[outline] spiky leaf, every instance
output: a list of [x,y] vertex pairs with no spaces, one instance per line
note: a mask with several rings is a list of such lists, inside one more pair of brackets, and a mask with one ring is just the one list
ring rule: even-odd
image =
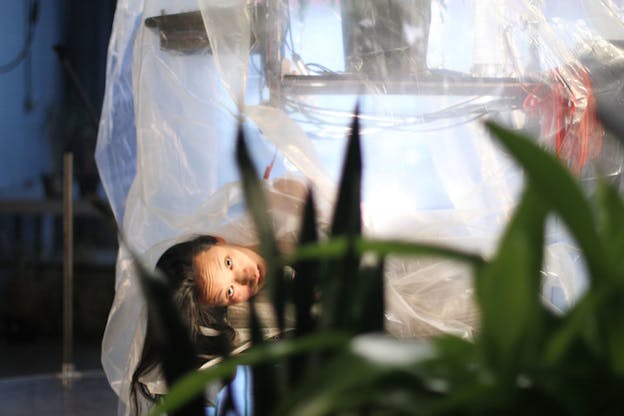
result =
[[352,313],[354,309],[353,302],[357,296],[353,293],[359,289],[358,274],[360,258],[354,247],[355,240],[361,233],[361,212],[360,205],[362,168],[359,129],[359,111],[356,107],[349,137],[331,230],[331,236],[345,236],[347,240],[347,249],[342,259],[325,264],[326,276],[323,289],[322,306],[324,312],[321,322],[323,328],[352,329],[357,319]]
[[[293,340],[284,340],[279,342],[260,345],[238,355],[225,359],[222,363],[204,370],[189,373],[172,386],[168,394],[161,403],[152,410],[151,415],[158,415],[173,411],[195,397],[201,396],[207,383],[213,382],[233,376],[236,367],[242,365],[255,366],[265,363],[270,363],[287,358],[293,355],[313,351],[336,350],[342,348],[348,341],[348,337],[343,334],[335,333],[324,333],[322,334],[313,334]],[[256,379],[253,383],[259,383]]]
[[552,155],[542,149],[529,138],[522,134],[517,133],[489,121],[486,126],[494,136],[523,168],[532,187],[541,199],[562,218],[582,250],[586,260],[592,276],[601,278],[606,277],[603,246],[597,234],[595,221],[590,204],[579,185],[569,171]]
[[476,279],[476,290],[481,313],[481,327],[479,339],[492,366],[504,377],[513,377],[516,371],[525,363],[535,359],[542,340],[541,329],[544,311],[540,301],[540,272],[542,267],[544,226],[546,209],[532,190],[527,189],[518,207],[505,232],[496,254],[486,266],[482,268]]

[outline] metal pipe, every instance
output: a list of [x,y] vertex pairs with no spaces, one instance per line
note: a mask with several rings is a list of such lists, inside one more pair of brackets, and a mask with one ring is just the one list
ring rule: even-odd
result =
[[62,373],[63,385],[68,384],[74,373],[73,350],[73,153],[65,153],[63,161],[63,226],[64,234],[63,283],[63,350]]
[[525,82],[512,78],[463,78],[459,79],[427,77],[413,80],[374,80],[352,75],[324,75],[314,76],[284,75],[282,85],[285,94],[300,95],[327,94],[352,94],[359,95],[369,93],[421,95],[481,95],[502,96],[525,97],[527,89],[537,86],[537,82]]
[[282,76],[281,72],[284,49],[284,35],[287,22],[284,20],[284,10],[288,10],[288,2],[284,0],[268,0],[267,3],[266,17],[264,23],[265,48],[264,53],[266,73],[266,80],[270,95],[269,100],[271,104],[277,107],[281,107],[282,103]]

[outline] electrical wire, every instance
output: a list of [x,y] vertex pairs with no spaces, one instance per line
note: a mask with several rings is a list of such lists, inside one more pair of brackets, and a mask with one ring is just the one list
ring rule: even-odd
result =
[[[402,126],[391,128],[386,128],[383,130],[390,130],[405,133],[426,133],[445,130],[468,124],[480,119],[486,116],[495,114],[498,112],[482,112],[471,117],[465,118],[456,122],[439,125],[418,128],[413,126]],[[316,126],[318,127],[318,131],[323,131],[323,127],[319,127],[317,123],[311,123],[308,121],[296,117],[292,117],[293,121],[298,123]],[[365,128],[360,130],[361,137],[365,137],[369,134],[368,130],[377,132],[380,129],[376,128],[367,129]],[[337,138],[344,138],[349,130],[344,125],[344,130]],[[325,134],[321,138],[327,138]]]
[[[443,130],[472,122],[490,114],[513,110],[521,107],[515,98],[508,97],[500,98],[493,98],[484,102],[473,103],[484,96],[475,96],[468,99],[440,109],[435,111],[402,117],[389,117],[360,114],[361,119],[374,123],[376,128],[392,129],[396,131],[406,131],[423,132]],[[314,105],[291,97],[286,97],[283,103],[284,109],[295,122],[315,126],[320,129],[324,126],[329,127],[344,127],[344,120],[348,120],[352,117],[352,113],[347,111],[333,110]],[[332,70],[321,64],[314,62],[304,62],[296,50],[293,37],[290,7],[289,1],[284,17],[287,23],[284,39],[285,47],[290,53],[295,64],[301,64],[309,74],[338,74],[339,72]],[[452,121],[441,126],[440,120]]]
[[336,71],[334,71],[320,64],[316,63],[306,63],[305,66],[308,71],[318,74],[336,74]]
[[[469,99],[432,112],[417,114],[398,119],[396,118],[391,119],[384,116],[374,116],[363,114],[359,115],[361,119],[380,124],[386,127],[396,127],[423,124],[441,119],[462,117],[467,115],[493,111],[511,110],[519,107],[515,100],[510,98],[496,98],[482,103],[470,104],[472,102],[482,97],[473,97]],[[319,118],[318,115],[326,115],[334,118],[349,119],[353,116],[350,112],[337,110],[332,110],[289,98],[285,100],[287,110],[293,112],[297,112],[315,121],[329,124],[342,125],[342,122],[332,122]],[[313,117],[310,113],[317,114]]]
[[305,63],[300,54],[296,51],[293,37],[290,8],[290,1],[287,1],[286,13],[285,19],[287,23],[285,35],[286,35],[285,46],[290,51],[292,59],[295,64],[301,63],[304,69],[310,73],[319,74],[337,74],[337,72],[326,67],[318,63]]
[[[473,122],[487,115],[499,113],[505,110],[510,110],[507,107],[498,109],[479,107],[475,106],[474,111],[454,115],[444,119],[440,117],[430,119],[420,114],[421,121],[413,121],[409,123],[402,123],[392,122],[389,118],[387,123],[378,123],[374,129],[382,128],[385,130],[391,130],[399,132],[428,132],[444,130]],[[304,118],[290,114],[291,119],[296,122],[307,125],[316,126],[320,131],[324,127],[346,128],[344,123],[328,121],[314,116],[309,112],[304,110],[298,112]],[[461,119],[453,123],[438,124],[442,120],[450,120],[451,118],[456,120]],[[366,132],[362,130],[362,136],[366,136]],[[291,107],[285,108],[288,112]]]
[[31,49],[34,36],[35,29],[38,19],[39,7],[38,0],[27,0],[28,8],[28,17],[26,39],[20,51],[14,58],[3,64],[0,64],[0,74],[8,73],[14,69],[24,61],[29,54]]

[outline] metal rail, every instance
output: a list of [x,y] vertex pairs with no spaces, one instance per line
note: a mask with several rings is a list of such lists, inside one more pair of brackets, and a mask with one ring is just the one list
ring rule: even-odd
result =
[[302,95],[328,94],[332,95],[351,94],[355,95],[377,93],[403,95],[454,95],[458,96],[481,95],[524,97],[526,93],[536,86],[535,82],[522,82],[515,78],[490,78],[462,76],[458,77],[436,75],[402,80],[374,80],[359,75],[341,74],[311,76],[287,75],[282,78],[282,87],[285,94]]
[[63,161],[63,213],[64,247],[63,270],[63,351],[61,375],[63,385],[68,385],[75,374],[73,351],[73,153],[65,153]]

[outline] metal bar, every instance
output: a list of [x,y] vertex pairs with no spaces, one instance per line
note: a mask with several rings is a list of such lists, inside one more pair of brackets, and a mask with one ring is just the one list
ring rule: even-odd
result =
[[90,99],[88,94],[73,67],[68,57],[66,48],[61,45],[56,45],[52,48],[54,49],[70,79],[71,83],[75,88],[81,101],[85,107],[85,109],[94,128],[98,130],[99,123],[99,119],[95,108]]
[[301,95],[324,94],[336,95],[347,94],[361,95],[368,94],[396,94],[425,95],[453,95],[464,96],[468,95],[523,96],[538,83],[532,82],[523,82],[513,78],[480,78],[462,77],[458,78],[433,76],[404,80],[372,80],[361,76],[345,74],[346,75],[338,74],[334,75],[305,76],[297,75],[285,75],[282,80],[282,86],[284,94]]
[[289,7],[287,1],[283,0],[269,0],[266,2],[267,6],[265,25],[265,57],[266,81],[270,93],[269,100],[272,105],[277,107],[281,107],[283,98],[282,91],[281,73],[284,48],[284,43],[283,39],[286,23],[282,12]]
[[73,354],[73,153],[65,153],[63,161],[63,198],[64,248],[63,271],[63,348],[62,374],[63,384],[67,384],[71,378],[74,371]]
[[[64,214],[64,204],[62,200],[44,199],[5,199],[0,202],[0,214],[33,215],[60,215]],[[73,201],[73,212],[74,216],[89,217],[99,217],[99,212],[93,207],[92,203],[86,200]]]

